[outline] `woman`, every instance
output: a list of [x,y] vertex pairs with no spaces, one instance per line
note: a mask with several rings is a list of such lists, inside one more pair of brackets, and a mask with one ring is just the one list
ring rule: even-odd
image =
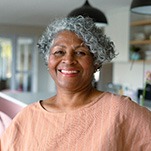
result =
[[120,96],[106,92],[97,91],[93,86],[93,75],[97,69],[100,69],[103,63],[111,60],[116,56],[113,43],[105,36],[99,28],[97,28],[91,19],[80,16],[75,18],[68,18],[57,20],[50,24],[38,43],[41,53],[43,54],[50,73],[56,84],[57,91],[56,95],[50,98],[36,102],[23,109],[15,118],[8,129],[6,130],[1,139],[1,150],[4,151],[8,150],[11,151],[64,151],[134,151],[151,151],[151,115],[150,111],[138,105],[125,96]]

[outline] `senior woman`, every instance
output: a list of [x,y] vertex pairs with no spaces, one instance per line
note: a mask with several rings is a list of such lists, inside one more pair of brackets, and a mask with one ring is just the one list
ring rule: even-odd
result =
[[57,91],[55,96],[50,98],[33,103],[22,110],[15,118],[7,130],[6,130],[1,139],[1,150],[4,151],[55,151],[151,151],[151,115],[150,111],[134,103],[130,98],[96,90],[93,85],[93,75],[98,68],[99,70],[104,62],[112,60],[116,55],[113,43],[104,35],[100,29],[96,27],[94,23],[90,18],[85,18],[80,16],[73,18],[66,18],[57,20],[50,24],[39,41],[38,45],[42,54],[43,54],[50,73],[55,82]]

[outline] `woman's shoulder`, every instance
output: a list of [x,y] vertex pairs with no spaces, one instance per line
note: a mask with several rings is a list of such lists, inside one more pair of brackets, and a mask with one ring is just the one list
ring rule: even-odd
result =
[[118,119],[118,121],[126,123],[131,125],[135,123],[136,125],[140,123],[138,122],[143,122],[141,123],[142,125],[147,124],[145,125],[151,124],[151,111],[149,110],[145,107],[141,106],[132,100],[130,97],[121,95],[114,94],[106,92],[102,98],[99,102],[101,102],[100,105],[100,106],[102,105],[104,107],[101,107],[103,111],[102,112],[107,115],[112,115],[112,118]]
[[40,101],[36,101],[38,102],[35,102],[31,104],[30,104],[25,107],[19,112],[17,114],[14,118],[13,121],[15,119],[20,120],[18,119],[23,119],[25,116],[25,119],[28,115],[29,116],[37,111],[38,112],[40,112],[41,108],[40,110]]
[[105,102],[108,101],[106,102],[113,104],[111,103],[122,105],[126,106],[124,105],[128,104],[127,105],[133,104],[138,105],[137,103],[128,96],[115,94],[113,93],[108,92],[104,92],[102,96],[102,100],[105,100]]
[[130,101],[131,102],[132,102],[131,98],[127,96],[115,94],[110,92],[102,92],[104,93],[100,94],[98,98],[101,99],[101,100],[106,102],[107,103],[114,103],[123,104],[124,102],[124,104]]
[[19,112],[17,114],[12,120],[10,124],[6,130],[6,134],[9,133],[7,134],[12,134],[12,131],[21,131],[22,127],[28,124],[28,123],[32,123],[33,119],[34,119],[33,116],[34,114],[35,116],[37,112],[34,111],[37,111],[35,110],[40,111],[39,102],[40,101],[36,102],[35,102],[29,105],[28,105],[25,107]]
[[138,104],[133,100],[129,97],[128,96],[120,95],[108,92],[104,92],[102,96],[101,95],[100,100],[102,103],[103,104],[111,110],[111,109],[115,109],[117,111],[122,113],[123,111],[123,114],[133,114],[135,113],[139,115],[140,114],[149,114],[147,113],[151,114],[151,110],[150,112],[146,107],[141,106]]
[[32,111],[30,110],[35,110],[39,109],[39,107],[40,101],[36,101],[38,102],[34,102],[28,105],[21,110],[21,112]]

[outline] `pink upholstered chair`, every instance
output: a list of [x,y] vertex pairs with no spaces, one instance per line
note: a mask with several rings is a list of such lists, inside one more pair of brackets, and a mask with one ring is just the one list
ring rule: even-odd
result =
[[0,111],[4,112],[6,114],[11,118],[13,119],[18,112],[24,107],[20,105],[11,101],[4,98],[1,98],[0,96]]
[[10,124],[12,120],[10,117],[3,112],[0,111],[0,138],[1,136],[4,131]]
[[0,97],[0,136],[1,136],[4,130],[8,127],[11,122],[11,121],[16,115],[16,114],[24,107],[10,100],[6,99],[2,97]]

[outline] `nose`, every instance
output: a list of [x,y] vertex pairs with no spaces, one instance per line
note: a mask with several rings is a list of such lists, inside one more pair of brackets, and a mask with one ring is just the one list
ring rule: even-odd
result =
[[76,64],[77,63],[76,56],[75,58],[74,54],[66,54],[63,58],[62,62],[68,64]]

